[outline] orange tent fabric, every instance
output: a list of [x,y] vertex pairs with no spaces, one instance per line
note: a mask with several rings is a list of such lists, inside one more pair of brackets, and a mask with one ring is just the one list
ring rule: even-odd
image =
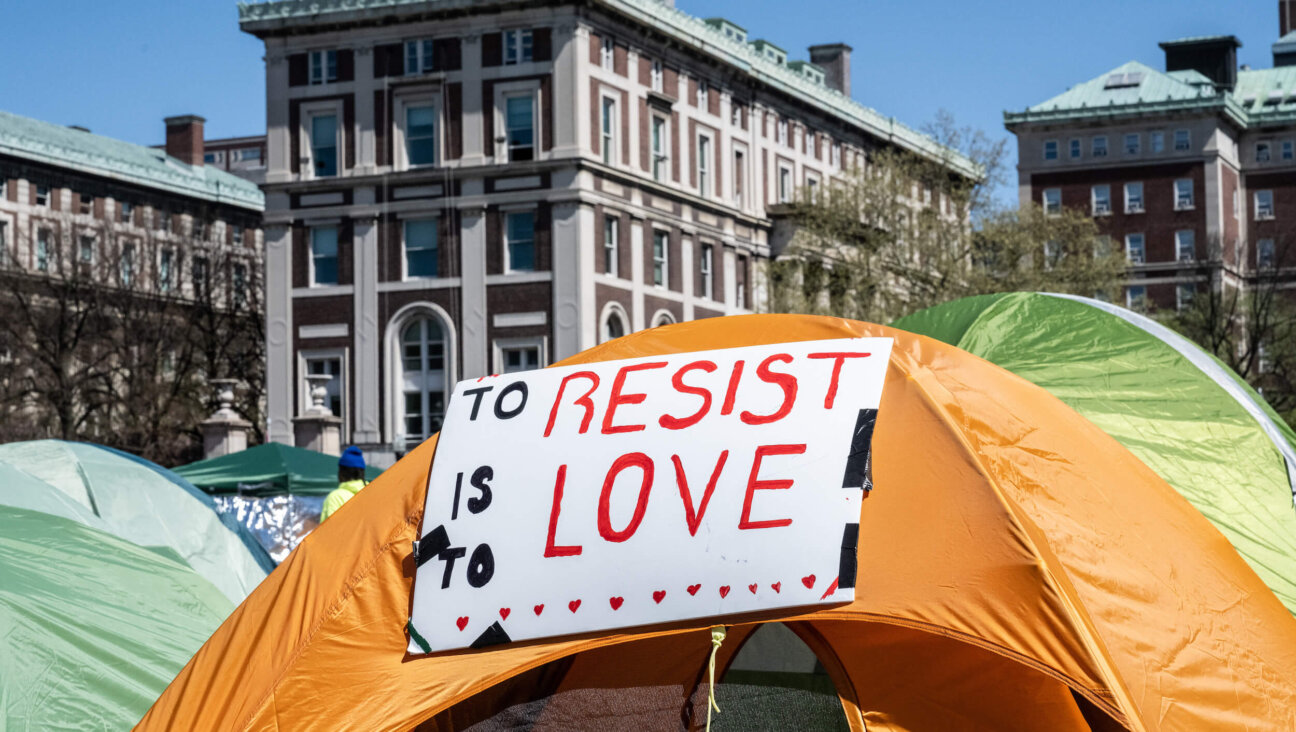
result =
[[[1038,387],[952,346],[877,325],[809,316],[746,316],[684,323],[634,334],[575,356],[573,363],[765,343],[862,336],[891,336],[895,341],[873,442],[875,489],[863,505],[856,602],[795,617],[780,613],[736,625],[721,652],[721,668],[757,622],[785,620],[817,654],[836,684],[847,720],[853,730],[981,729],[1290,730],[1296,727],[1296,621],[1214,527],[1165,482],[1108,436]],[[624,711],[619,720],[589,719],[590,727],[640,729],[696,727],[706,710],[691,700],[702,689],[709,643],[706,621],[647,630],[416,657],[405,655],[412,572],[411,543],[417,538],[433,445],[431,440],[408,455],[319,528],[237,609],[189,663],[141,722],[140,729],[459,729],[514,701],[562,690],[650,686],[681,704],[670,718],[651,718],[652,711]],[[555,728],[581,723],[557,704],[544,712]],[[699,711],[682,722],[678,709],[691,704]]]

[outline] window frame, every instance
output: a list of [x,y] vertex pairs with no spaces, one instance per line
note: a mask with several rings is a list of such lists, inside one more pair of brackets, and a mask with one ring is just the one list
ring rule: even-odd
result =
[[1083,154],[1083,143],[1081,138],[1069,138],[1069,159],[1076,160],[1082,158]]
[[541,336],[498,338],[492,340],[492,351],[493,373],[497,374],[514,373],[522,373],[508,371],[506,365],[506,356],[508,351],[518,350],[535,349],[537,364],[534,369],[541,369],[549,366],[548,351],[548,336]]
[[[1176,311],[1180,312],[1186,307],[1191,305],[1196,293],[1196,289],[1193,283],[1181,283],[1176,283]],[[1185,298],[1185,292],[1189,293]]]
[[[1254,221],[1262,221],[1273,220],[1276,216],[1274,196],[1272,189],[1258,189],[1253,192],[1254,216]],[[1262,209],[1262,196],[1267,198],[1267,205]]]
[[[1275,239],[1268,237],[1257,239],[1255,265],[1258,270],[1276,269],[1276,256]],[[1265,257],[1262,256],[1267,248],[1269,256]]]
[[1264,140],[1255,142],[1254,149],[1254,159],[1256,163],[1265,163],[1272,162],[1273,157],[1272,152],[1273,148],[1271,140]]
[[52,190],[48,184],[35,184],[35,201],[34,205],[38,207],[50,207],[51,192]]
[[1106,135],[1096,135],[1091,137],[1091,157],[1096,158],[1107,157],[1109,152],[1108,143],[1108,139]]
[[1165,142],[1165,134],[1163,130],[1154,130],[1149,133],[1149,151],[1153,154],[1160,154],[1164,153],[1166,149]]
[[793,194],[793,173],[792,168],[787,165],[780,163],[778,167],[777,192],[778,196],[778,203],[791,203]]
[[1192,147],[1192,141],[1191,130],[1187,128],[1175,128],[1173,135],[1173,150],[1176,152],[1184,152],[1191,151]]
[[[1044,188],[1041,193],[1041,201],[1045,215],[1054,216],[1062,215],[1062,188]],[[1054,209],[1050,202],[1050,193],[1056,193],[1056,208]]]
[[136,242],[132,241],[124,241],[121,246],[121,251],[118,274],[120,283],[122,287],[128,288],[134,286],[136,275],[136,261],[137,249]]
[[600,55],[600,67],[605,70],[610,71],[614,71],[615,67],[615,41],[613,37],[605,34],[601,36]]
[[[439,257],[440,249],[440,216],[420,216],[401,219],[401,281],[413,281],[434,279],[441,277]],[[411,250],[409,236],[409,224],[414,223],[432,223],[432,246],[422,246]],[[414,275],[410,273],[409,258],[411,252],[425,252],[430,249],[432,253],[433,271],[432,275]]]
[[[444,126],[439,95],[433,92],[426,92],[414,94],[403,94],[396,97],[394,109],[396,139],[393,146],[398,170],[416,170],[436,167],[443,163],[444,145]],[[413,163],[409,154],[409,145],[410,141],[408,116],[411,109],[431,108],[433,116],[433,161],[429,163]]]
[[[1147,301],[1147,289],[1145,285],[1128,285],[1126,288],[1126,308],[1132,310],[1138,311],[1146,309]],[[1136,297],[1133,291],[1138,290],[1140,294]]]
[[1048,161],[1055,161],[1060,159],[1059,142],[1055,139],[1048,139],[1043,142],[1042,153],[1043,160]]
[[338,74],[337,49],[316,49],[308,52],[308,85],[315,86],[338,82]]
[[1280,142],[1280,150],[1279,159],[1283,161],[1291,161],[1296,158],[1296,145],[1292,139],[1285,139]]
[[[301,178],[306,180],[341,178],[345,171],[345,146],[346,134],[342,106],[340,100],[314,103],[302,106],[299,136],[304,142],[300,147],[303,154],[300,169]],[[317,160],[317,147],[315,143],[314,119],[333,116],[335,123],[334,146],[334,160],[335,172],[331,175],[322,175],[318,173]]]
[[[337,224],[322,224],[308,227],[307,243],[308,253],[308,273],[307,286],[314,288],[336,286],[340,284],[341,239],[340,228]],[[332,230],[334,237],[334,251],[331,257],[334,261],[334,276],[332,282],[323,282],[318,279],[317,260],[331,258],[326,256],[322,257],[316,253],[316,237],[317,233],[326,230]]]
[[603,260],[601,270],[604,275],[615,277],[619,277],[619,250],[620,216],[605,212],[603,224]]
[[[670,158],[670,126],[668,117],[658,113],[651,113],[649,136],[652,175],[653,180],[659,183],[668,182],[671,178],[671,172],[669,168]],[[660,143],[661,150],[655,149],[656,143]]]
[[664,66],[661,60],[657,59],[652,59],[650,69],[650,89],[657,93],[664,93]]
[[[497,134],[495,156],[496,161],[509,163],[537,161],[543,159],[541,150],[543,113],[539,90],[539,81],[528,81],[497,84],[495,88],[495,109]],[[513,154],[514,147],[510,143],[510,129],[508,125],[508,105],[509,99],[528,98],[531,106],[531,151],[529,159],[514,159]],[[520,149],[525,146],[516,146]]]
[[345,347],[334,348],[308,348],[297,351],[298,380],[300,405],[308,405],[312,403],[310,382],[304,377],[310,372],[310,362],[315,361],[338,361],[338,373],[333,377],[339,384],[339,398],[340,412],[333,415],[340,418],[342,432],[341,439],[345,443],[350,441],[349,401],[350,397],[349,349]]
[[[1111,197],[1110,184],[1096,184],[1091,186],[1091,215],[1095,217],[1112,215]],[[1105,190],[1105,202],[1104,206],[1100,211],[1099,202],[1099,190]]]
[[702,242],[699,247],[699,274],[703,284],[701,297],[707,300],[714,300],[714,244]]
[[[425,74],[435,71],[435,55],[433,43],[434,39],[430,37],[407,39],[404,43],[404,74],[408,76]],[[412,66],[411,59],[415,62]]]
[[174,247],[163,247],[158,252],[158,265],[157,288],[159,292],[164,294],[172,292],[175,282],[174,267],[176,260],[176,253]]
[[524,64],[534,62],[534,38],[533,29],[529,28],[504,29],[501,33],[501,64],[505,66]]
[[[1128,181],[1124,183],[1124,213],[1130,214],[1141,213],[1145,213],[1145,203],[1143,181]],[[1137,187],[1137,205],[1133,205],[1134,199],[1131,195],[1132,187]]]
[[[1175,211],[1195,210],[1195,186],[1192,178],[1180,178],[1174,180],[1172,189]],[[1187,183],[1187,194],[1186,198],[1181,195],[1180,183]]]
[[38,227],[32,251],[33,268],[38,272],[49,272],[51,268],[51,261],[53,257],[53,248],[51,244],[52,230],[45,227]]
[[700,111],[705,112],[709,109],[709,83],[704,79],[698,79],[698,83],[696,99],[696,105]]
[[[525,274],[539,271],[537,259],[536,234],[536,208],[531,208],[502,210],[501,237],[503,249],[504,274]],[[530,241],[532,262],[529,268],[518,268],[514,266],[512,249],[514,243],[511,239],[509,223],[513,216],[529,215],[531,219],[531,237]]]
[[601,155],[604,165],[615,166],[619,164],[619,98],[605,92],[600,94],[600,129]]
[[[1146,237],[1144,233],[1140,232],[1132,232],[1125,235],[1125,246],[1127,263],[1133,265],[1146,264]],[[1135,255],[1135,249],[1133,245],[1134,236],[1138,238],[1137,257]]]
[[714,161],[713,136],[699,130],[697,137],[695,149],[696,154],[694,162],[698,187],[697,194],[703,198],[712,198],[714,194],[714,188],[711,177]]
[[[1191,263],[1197,261],[1195,229],[1179,229],[1174,231],[1175,253],[1175,261],[1178,263]],[[1191,249],[1186,253],[1190,256],[1185,257],[1185,242]]]
[[1125,133],[1123,136],[1123,148],[1125,156],[1133,156],[1141,154],[1141,144],[1142,142],[1140,133]]
[[[670,274],[669,270],[670,248],[670,231],[663,229],[653,229],[651,243],[653,286],[665,289],[670,289]],[[661,242],[660,257],[658,253],[658,242]]]

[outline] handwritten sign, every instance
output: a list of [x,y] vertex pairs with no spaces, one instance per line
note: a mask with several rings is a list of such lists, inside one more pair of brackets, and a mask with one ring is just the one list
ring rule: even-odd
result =
[[410,653],[423,653],[781,608],[853,601],[860,504],[870,488],[869,447],[892,340],[870,338],[793,343],[648,357],[494,376],[458,383],[449,404],[430,476],[420,541],[415,544],[416,573],[410,631]]

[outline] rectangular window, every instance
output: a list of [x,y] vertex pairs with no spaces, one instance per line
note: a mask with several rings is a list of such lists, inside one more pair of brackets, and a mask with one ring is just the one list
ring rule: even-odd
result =
[[1107,215],[1111,213],[1110,188],[1108,184],[1094,185],[1091,190],[1092,215],[1097,216]]
[[650,80],[651,90],[658,93],[663,93],[663,81],[664,75],[662,62],[654,59],[651,63]]
[[507,270],[512,272],[527,271],[534,271],[536,267],[535,256],[534,227],[534,212],[519,212],[506,214],[506,232]]
[[1194,198],[1193,181],[1190,179],[1178,179],[1174,181],[1175,203],[1175,210],[1186,210],[1194,208]]
[[1176,258],[1178,262],[1192,262],[1196,260],[1195,243],[1195,232],[1192,230],[1180,230],[1175,232],[1176,250]]
[[158,288],[160,292],[167,293],[171,291],[173,280],[173,269],[174,251],[171,249],[164,249],[160,252],[158,274]]
[[204,240],[206,239],[207,231],[207,225],[206,220],[196,216],[192,220],[192,235],[195,239]]
[[777,140],[780,145],[786,146],[789,144],[788,137],[788,121],[780,119],[777,123]]
[[505,97],[505,119],[507,154],[509,162],[531,161],[535,158],[534,95],[529,93],[524,95],[513,95]]
[[339,260],[338,245],[338,231],[336,227],[315,227],[310,230],[311,270],[311,286],[338,285],[338,264]]
[[262,161],[262,150],[259,148],[246,148],[239,151],[238,152],[240,162],[251,162],[256,165],[260,165]]
[[735,127],[741,127],[742,121],[742,109],[738,104],[733,104],[731,108],[731,125]]
[[1296,155],[1296,147],[1293,143],[1293,140],[1284,140],[1281,144],[1281,159],[1284,161],[1292,161]]
[[129,202],[123,201],[119,203],[119,209],[120,221],[123,223],[132,223],[133,205]]
[[1155,154],[1164,152],[1165,146],[1165,137],[1163,131],[1154,131],[1150,133],[1150,151]]
[[206,298],[210,293],[210,284],[209,265],[206,257],[195,257],[193,260],[191,270],[194,298],[199,299]]
[[538,369],[540,365],[540,344],[500,347],[500,373],[513,373]]
[[1071,159],[1079,159],[1082,155],[1082,141],[1078,138],[1072,138],[1069,142],[1069,154]]
[[529,28],[519,30],[508,30],[503,32],[504,60],[504,65],[515,65],[521,63],[527,63],[533,61],[533,47],[532,32]]
[[311,157],[313,164],[313,172],[316,177],[329,177],[338,175],[338,128],[336,115],[328,114],[311,116]]
[[1191,305],[1195,292],[1195,286],[1190,283],[1179,283],[1176,287],[1176,309],[1181,311]]
[[436,161],[436,108],[430,105],[406,106],[405,135],[407,159],[410,166],[434,165]]
[[697,105],[700,109],[705,111],[708,107],[709,86],[705,80],[699,80],[697,90]]
[[1126,295],[1127,308],[1135,310],[1145,310],[1147,305],[1146,287],[1141,285],[1127,287]]
[[80,262],[87,265],[93,263],[95,247],[95,239],[90,236],[81,236],[79,243],[79,248],[78,257]]
[[242,246],[244,237],[244,228],[237,226],[231,225],[232,241],[235,246]]
[[617,276],[618,270],[619,219],[615,216],[605,216],[603,232],[603,272],[608,275]]
[[702,296],[709,300],[714,298],[713,256],[714,252],[713,245],[709,244],[702,244],[700,254],[699,270],[702,282]]
[[1049,240],[1044,242],[1043,261],[1043,266],[1045,270],[1050,270],[1057,266],[1061,261],[1063,252],[1060,242],[1055,240]]
[[698,140],[696,165],[699,194],[704,197],[709,197],[711,190],[709,175],[711,162],[711,141],[709,137],[699,136]]
[[1043,159],[1047,161],[1056,160],[1058,159],[1058,140],[1045,140],[1043,148]]
[[128,287],[132,285],[135,271],[135,244],[132,242],[128,242],[123,245],[122,250],[120,266],[120,279],[123,286]]
[[336,81],[338,76],[337,53],[334,49],[325,51],[312,51],[309,55],[310,68],[309,75],[309,83],[313,85],[323,84]]
[[1255,162],[1269,162],[1271,159],[1271,143],[1267,141],[1256,142],[1255,149]]
[[1256,266],[1261,269],[1269,269],[1275,267],[1275,244],[1274,240],[1270,238],[1257,240],[1256,255]]
[[1126,247],[1127,261],[1131,264],[1142,264],[1146,262],[1145,247],[1145,241],[1143,233],[1133,233],[1126,236]]
[[37,238],[35,254],[35,264],[37,271],[44,272],[48,272],[49,268],[51,252],[50,239],[50,231],[45,229],[40,229],[37,234]]
[[246,265],[239,263],[235,263],[232,268],[232,273],[231,278],[233,304],[235,308],[240,308],[247,304],[247,272]]
[[653,179],[661,183],[667,179],[667,166],[668,130],[666,118],[654,115],[652,119],[651,142],[652,166]]
[[155,211],[155,222],[157,230],[164,233],[169,233],[171,230],[171,213],[164,211]]
[[405,277],[410,278],[432,278],[438,276],[438,223],[436,219],[406,220],[404,225]]
[[1092,138],[1091,153],[1092,157],[1103,157],[1107,156],[1108,149],[1106,136],[1096,136]]
[[79,199],[79,214],[86,215],[92,214],[93,210],[93,197],[87,194],[80,194]]
[[45,185],[36,185],[36,200],[35,205],[44,207],[49,205],[49,186]]
[[748,268],[748,259],[745,257],[738,257],[735,275],[735,304],[738,309],[746,309],[748,296],[747,290]]
[[1255,216],[1256,220],[1265,220],[1274,218],[1275,214],[1273,194],[1273,190],[1257,190],[1254,195],[1255,209]]
[[410,75],[430,72],[434,70],[434,62],[433,43],[430,38],[406,41],[406,50],[405,73]]
[[1143,186],[1142,182],[1129,182],[1124,185],[1125,207],[1125,213],[1141,213],[1144,211],[1143,190]]
[[1182,128],[1174,130],[1174,151],[1189,151],[1191,148],[1191,138],[1189,129]]
[[601,67],[606,70],[611,71],[614,69],[615,54],[615,47],[613,39],[605,35],[601,40],[600,61]]
[[604,163],[610,165],[616,165],[616,133],[617,129],[616,116],[616,101],[609,97],[602,97],[601,135],[602,157]]
[[1056,188],[1043,190],[1043,205],[1046,214],[1053,215],[1057,215],[1061,213],[1062,202],[1061,197],[1061,190]]
[[669,238],[667,232],[655,231],[653,235],[653,283],[658,286],[669,287],[668,259],[669,253]]
[[1139,155],[1141,146],[1141,136],[1137,133],[1124,134],[1124,150],[1126,155]]
[[734,153],[733,181],[734,187],[734,205],[740,209],[745,205],[744,194],[746,172],[745,165],[745,155],[743,151],[737,150]]
[[792,191],[791,170],[782,166],[779,171],[779,202],[784,203],[791,201]]
[[835,168],[840,169],[842,164],[841,159],[841,154],[842,152],[840,143],[834,143],[831,149],[831,165]]

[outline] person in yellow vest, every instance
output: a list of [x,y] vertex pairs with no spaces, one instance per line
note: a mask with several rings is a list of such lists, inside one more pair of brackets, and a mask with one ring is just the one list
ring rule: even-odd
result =
[[338,476],[339,486],[327,495],[324,501],[320,519],[321,523],[327,519],[347,501],[360,491],[368,483],[365,479],[365,460],[362,452],[358,447],[350,446],[345,449],[339,459],[338,466]]

